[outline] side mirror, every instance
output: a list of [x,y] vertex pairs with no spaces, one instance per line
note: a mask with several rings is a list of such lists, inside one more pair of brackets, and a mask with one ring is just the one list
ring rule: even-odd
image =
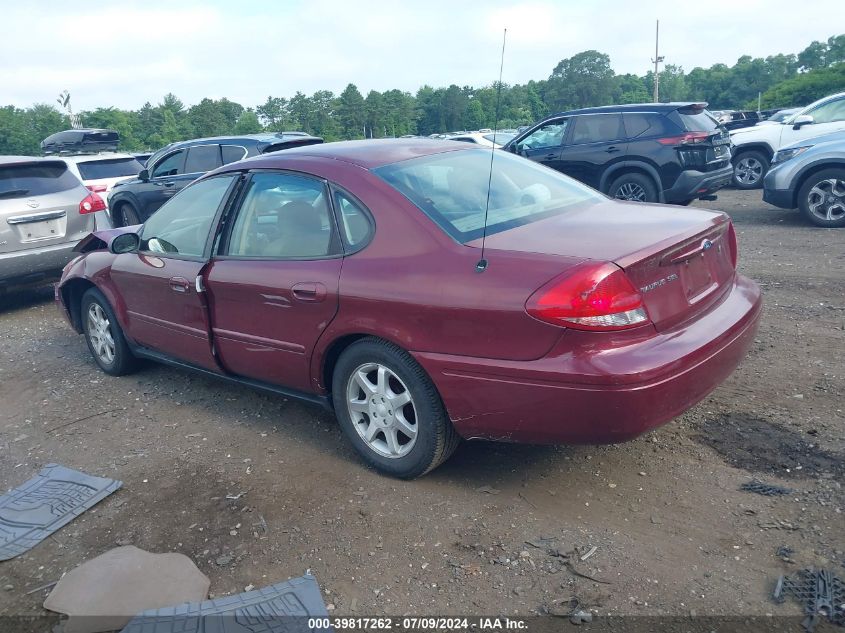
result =
[[138,178],[143,181],[148,181],[150,178],[149,171],[146,169],[142,169],[138,174]]
[[109,251],[114,254],[122,254],[137,251],[140,245],[140,236],[136,233],[123,233],[112,240],[109,245]]
[[793,130],[797,130],[805,125],[814,123],[814,117],[810,115],[801,115],[792,120]]

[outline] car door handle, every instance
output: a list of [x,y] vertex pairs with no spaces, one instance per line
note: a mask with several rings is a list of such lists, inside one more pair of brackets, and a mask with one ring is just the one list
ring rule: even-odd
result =
[[608,153],[615,153],[621,151],[618,147],[614,146],[610,146],[612,147],[608,147],[605,151]]
[[327,289],[322,283],[312,282],[301,282],[292,285],[292,296],[299,301],[306,302],[321,302],[327,297]]
[[546,154],[544,157],[545,160],[551,160],[556,158],[557,157],[557,153],[548,153],[550,154]]
[[188,292],[191,286],[191,282],[185,278],[176,276],[178,277],[171,277],[169,280],[169,284],[172,291],[182,294],[184,294]]

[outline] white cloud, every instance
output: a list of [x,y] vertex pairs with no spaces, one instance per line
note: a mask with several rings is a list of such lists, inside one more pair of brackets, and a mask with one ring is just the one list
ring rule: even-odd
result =
[[[422,85],[485,85],[497,79],[503,27],[509,28],[503,78],[508,84],[546,78],[559,60],[589,48],[608,53],[617,72],[646,73],[653,53],[654,19],[661,19],[661,55],[686,69],[720,63],[733,64],[742,53],[756,56],[799,51],[814,39],[826,39],[835,29],[831,20],[785,18],[796,5],[772,6],[771,0],[707,0],[706,4],[647,0],[631,2],[565,0],[417,0],[391,1],[291,0],[269,3],[188,0],[177,4],[159,0],[61,5],[31,1],[27,6],[5,7],[0,25],[0,104],[30,105],[35,102],[52,102],[60,90],[69,89],[77,110],[111,105],[134,109],[171,91],[190,105],[205,97],[226,97],[249,106],[262,103],[268,95],[291,97],[297,90],[309,94],[321,88],[339,92],[351,81],[363,91],[396,88],[413,91]],[[840,0],[814,0],[806,15],[841,15]]]

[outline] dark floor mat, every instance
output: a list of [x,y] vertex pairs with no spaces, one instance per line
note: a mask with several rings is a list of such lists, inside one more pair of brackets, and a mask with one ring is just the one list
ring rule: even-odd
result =
[[47,464],[40,473],[25,483],[0,497],[0,561],[11,559],[27,551],[119,488],[123,483],[112,479],[96,477],[55,464]]
[[141,612],[120,633],[289,633],[311,631],[307,625],[309,617],[326,617],[328,613],[321,596],[318,584],[312,575],[305,576],[244,593],[196,603],[187,603],[171,607]]

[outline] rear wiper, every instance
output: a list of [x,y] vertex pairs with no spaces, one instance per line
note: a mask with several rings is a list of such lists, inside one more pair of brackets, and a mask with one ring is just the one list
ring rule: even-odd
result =
[[23,195],[27,194],[30,191],[27,189],[10,189],[12,190],[0,191],[0,198],[7,197],[11,197]]

